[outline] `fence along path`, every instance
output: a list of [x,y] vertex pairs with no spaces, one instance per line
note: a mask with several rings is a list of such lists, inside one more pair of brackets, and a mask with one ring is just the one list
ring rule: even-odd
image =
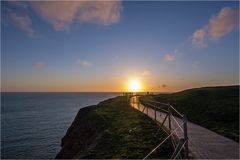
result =
[[[232,140],[222,136],[214,132],[200,126],[190,122],[187,123],[188,142],[188,146],[190,154],[190,158],[191,157],[199,159],[239,159],[239,143],[236,142]],[[155,110],[153,108],[147,107],[139,102],[138,100],[138,96],[131,97],[130,104],[130,105],[136,109],[146,114],[151,118],[155,120],[155,116],[156,116],[156,121],[161,124],[164,123],[162,124],[166,127],[164,128],[169,128],[169,119],[164,117],[166,117],[166,113],[162,112],[158,110],[155,115]],[[177,125],[182,124],[182,119],[179,118],[172,115],[171,116],[170,122],[171,128],[171,130],[174,131],[174,135],[178,137],[179,138],[184,137],[183,133],[184,133],[182,129]],[[172,157],[173,159],[178,158],[176,157]]]

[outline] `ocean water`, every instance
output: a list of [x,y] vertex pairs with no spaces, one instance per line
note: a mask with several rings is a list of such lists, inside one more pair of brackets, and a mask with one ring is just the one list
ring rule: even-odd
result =
[[90,105],[96,104],[103,100],[120,95],[120,93],[1,93],[1,158],[22,159],[44,158],[49,159],[54,158],[60,149],[61,138],[64,136],[67,130],[80,108]]

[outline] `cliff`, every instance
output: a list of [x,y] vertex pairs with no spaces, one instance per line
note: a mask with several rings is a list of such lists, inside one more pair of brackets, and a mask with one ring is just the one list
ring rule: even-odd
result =
[[[66,135],[62,139],[60,152],[56,155],[56,159],[91,158],[95,159],[99,158],[103,159],[108,158],[143,158],[156,146],[167,136],[161,131],[157,133],[158,126],[148,117],[129,106],[126,102],[126,97],[118,97],[104,101],[95,106],[91,106],[80,109],[73,122],[67,131]],[[150,158],[169,158],[172,150],[170,140],[163,147],[155,152]]]

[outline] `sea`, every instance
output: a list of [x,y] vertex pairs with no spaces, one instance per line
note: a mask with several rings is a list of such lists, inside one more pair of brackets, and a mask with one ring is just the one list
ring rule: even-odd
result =
[[1,159],[53,159],[60,150],[61,140],[74,119],[79,110],[80,109],[87,106],[97,104],[101,101],[121,95],[121,93],[10,93],[2,92],[1,95]]

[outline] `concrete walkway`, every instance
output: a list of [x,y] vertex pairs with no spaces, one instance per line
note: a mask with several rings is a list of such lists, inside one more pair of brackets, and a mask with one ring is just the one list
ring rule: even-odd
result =
[[[222,136],[214,132],[195,124],[188,121],[187,125],[188,130],[189,146],[190,156],[197,159],[239,159],[239,143],[236,142],[232,140]],[[141,104],[135,103],[131,103],[131,106],[140,111],[148,115],[150,118],[155,119],[154,109],[147,107],[146,107]],[[156,120],[160,123],[162,123],[166,115],[165,113],[158,111],[156,113]],[[183,137],[183,133],[181,129],[179,128],[175,132],[178,137]],[[173,130],[178,127],[177,123],[175,121],[171,120],[172,131]],[[182,125],[182,119],[176,117],[172,117],[172,119],[175,118],[178,123]],[[164,124],[164,126],[168,128],[169,123],[167,118]],[[137,97],[134,97],[130,100],[133,102],[138,102],[138,101]]]

